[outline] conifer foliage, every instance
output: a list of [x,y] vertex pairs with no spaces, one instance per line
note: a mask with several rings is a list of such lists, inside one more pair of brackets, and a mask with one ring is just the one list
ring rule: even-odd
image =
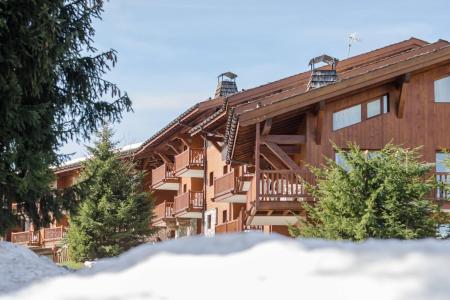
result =
[[[99,19],[103,8],[103,0],[1,0],[0,5],[0,183],[0,235],[18,223],[18,218],[13,209],[13,202],[18,204],[17,212],[29,218],[37,227],[48,224],[52,217],[59,217],[64,207],[71,203],[70,198],[61,199],[49,189],[54,177],[50,166],[57,166],[64,157],[58,156],[58,148],[71,139],[86,139],[101,126],[102,121],[114,122],[120,120],[122,112],[131,110],[131,102],[127,95],[121,92],[116,85],[104,79],[105,73],[116,64],[116,51],[110,50],[101,53],[93,45],[94,30],[92,23],[94,19]],[[66,193],[65,196],[70,196],[74,193]]]
[[152,232],[150,225],[153,214],[153,202],[149,193],[143,190],[144,172],[136,170],[136,164],[126,158],[120,157],[120,153],[114,150],[115,144],[111,142],[112,134],[108,127],[104,127],[94,147],[88,148],[90,157],[84,164],[82,173],[79,177],[81,181],[78,185],[81,190],[80,206],[77,213],[70,218],[70,226],[68,236],[69,247],[72,258],[77,261],[91,260],[97,258],[113,256],[117,255],[124,251],[145,241]]
[[335,147],[336,151],[344,163],[339,164],[328,158],[323,168],[311,168],[316,177],[316,186],[309,186],[310,191],[318,201],[313,205],[305,205],[308,218],[300,220],[298,226],[290,226],[290,231],[293,236],[298,236],[342,240],[363,240],[369,238],[380,238],[414,239],[436,236],[437,208],[431,201],[426,199],[432,191],[434,184],[430,176],[432,165],[420,162],[419,149],[408,150],[392,145],[388,145],[380,151],[374,152],[362,151],[355,145],[349,145],[349,149],[344,151]]

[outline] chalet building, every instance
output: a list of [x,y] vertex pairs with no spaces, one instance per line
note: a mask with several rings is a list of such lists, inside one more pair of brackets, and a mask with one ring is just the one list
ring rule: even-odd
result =
[[[314,179],[306,168],[307,164],[318,166],[322,164],[325,156],[339,161],[330,141],[345,149],[349,141],[356,143],[363,149],[374,151],[381,149],[389,142],[407,147],[422,146],[423,160],[436,164],[435,172],[437,181],[450,181],[449,170],[441,162],[448,155],[443,152],[450,147],[450,43],[442,40],[432,43],[413,38],[340,61],[326,54],[309,60],[310,70],[302,73],[247,90],[238,91],[235,74],[229,72],[219,75],[215,98],[197,103],[152,136],[138,147],[127,152],[148,173],[146,186],[152,191],[156,201],[155,218],[152,225],[160,228],[159,235],[161,239],[200,234],[211,235],[223,233],[257,230],[287,234],[287,224],[296,223],[296,215],[303,215],[302,203],[315,200],[305,192],[305,181],[313,183]],[[58,177],[57,186],[63,188],[73,183],[80,168],[79,162],[54,170]],[[430,197],[432,201],[439,201],[445,211],[450,211],[448,196],[443,190],[437,190]]]

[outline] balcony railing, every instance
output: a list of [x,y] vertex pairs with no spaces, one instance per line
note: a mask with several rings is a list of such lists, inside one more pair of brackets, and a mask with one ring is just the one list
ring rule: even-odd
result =
[[243,228],[241,220],[238,217],[238,219],[227,222],[216,226],[215,231],[216,234],[224,233],[228,233],[239,232],[243,231]]
[[174,213],[178,213],[184,210],[195,210],[195,209],[199,210],[203,209],[203,192],[190,191],[188,192],[175,197],[174,200]]
[[438,186],[435,193],[436,200],[450,200],[450,190],[444,186],[450,186],[450,173],[446,172],[436,172],[436,181],[438,185]]
[[61,227],[49,228],[44,228],[44,239],[43,237],[44,242],[58,241],[64,238],[65,236],[65,232],[64,227],[60,226]]
[[16,232],[11,234],[11,239],[12,243],[14,243],[24,245],[39,245],[40,243],[40,232],[38,231],[25,231],[23,232]]
[[235,176],[234,172],[229,172],[229,173],[223,176],[216,179],[215,178],[214,185],[214,196],[216,197],[223,194],[230,192],[235,192],[237,191],[236,187],[237,179]]
[[303,201],[312,197],[306,193],[306,187],[307,173],[303,174],[288,170],[261,170],[259,173],[259,190],[256,191],[258,201]]
[[177,179],[174,174],[174,168],[173,164],[164,164],[159,167],[152,170],[152,186],[153,186],[166,180],[170,179],[177,180]]
[[174,203],[172,202],[165,201],[161,203],[157,205],[156,205],[154,210],[155,216],[154,221],[157,221],[166,218],[171,218],[173,214],[173,207]]
[[203,149],[199,148],[190,148],[175,156],[175,172],[177,172],[185,168],[203,168],[204,164],[204,153]]

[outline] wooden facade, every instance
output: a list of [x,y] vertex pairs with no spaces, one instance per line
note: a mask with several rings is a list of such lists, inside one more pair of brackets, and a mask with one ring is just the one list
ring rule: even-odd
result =
[[[310,84],[311,71],[302,73],[242,92],[201,102],[185,112],[131,153],[142,169],[147,170],[148,182],[147,186],[152,192],[156,202],[155,217],[152,224],[160,229],[159,237],[163,239],[201,233],[207,235],[254,230],[287,234],[287,225],[297,222],[296,215],[303,214],[302,203],[315,201],[305,190],[305,182],[314,183],[314,179],[305,166],[309,164],[318,166],[324,162],[324,156],[335,159],[331,141],[344,149],[350,141],[356,143],[363,149],[378,150],[388,143],[411,147],[422,146],[423,161],[435,163],[437,152],[450,148],[450,103],[435,103],[434,81],[450,75],[450,44],[442,39],[432,44],[413,38],[408,40],[341,61],[334,65],[338,80],[317,88]],[[333,129],[333,114],[360,104],[360,122],[337,130]],[[64,188],[74,182],[76,165],[58,172],[58,187]],[[380,113],[372,116],[368,112],[368,104],[377,99],[384,99],[379,108]],[[450,210],[444,191],[438,191],[434,194],[445,210]],[[437,179],[448,180],[446,172],[437,174]]]

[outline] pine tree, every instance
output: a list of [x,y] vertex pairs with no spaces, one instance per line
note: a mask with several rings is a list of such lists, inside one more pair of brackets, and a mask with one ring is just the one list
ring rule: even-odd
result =
[[149,193],[143,190],[144,172],[137,170],[135,164],[129,160],[120,157],[119,153],[114,150],[115,144],[111,142],[112,134],[108,127],[104,127],[94,147],[88,147],[90,158],[84,163],[79,185],[82,191],[81,203],[78,212],[70,218],[70,226],[68,235],[69,247],[72,258],[77,261],[91,260],[97,258],[115,256],[132,247],[144,242],[153,231],[149,226],[152,218],[153,202]]
[[13,203],[17,203],[20,212],[32,220],[36,227],[48,224],[51,216],[59,217],[64,209],[68,209],[74,200],[73,190],[66,193],[51,191],[50,186],[54,178],[51,166],[56,166],[66,158],[58,154],[58,148],[69,140],[89,139],[91,133],[96,131],[104,120],[112,122],[120,120],[122,112],[131,110],[131,102],[127,95],[120,92],[117,86],[103,78],[107,71],[114,66],[117,60],[115,51],[98,52],[93,45],[94,29],[92,25],[93,19],[100,19],[104,0],[1,0],[0,5],[0,183],[0,235],[19,222],[13,211]]
[[342,240],[363,240],[369,238],[380,238],[415,239],[436,236],[436,230],[438,209],[432,202],[426,199],[433,189],[434,179],[428,179],[433,165],[420,162],[419,149],[404,149],[392,145],[388,145],[380,151],[374,152],[362,151],[355,145],[349,145],[349,150],[345,151],[334,147],[345,163],[341,165],[328,158],[323,168],[310,168],[316,177],[316,185],[309,187],[310,192],[319,201],[314,205],[305,205],[307,218],[300,220],[298,226],[291,226],[290,231],[293,236],[298,236]]

